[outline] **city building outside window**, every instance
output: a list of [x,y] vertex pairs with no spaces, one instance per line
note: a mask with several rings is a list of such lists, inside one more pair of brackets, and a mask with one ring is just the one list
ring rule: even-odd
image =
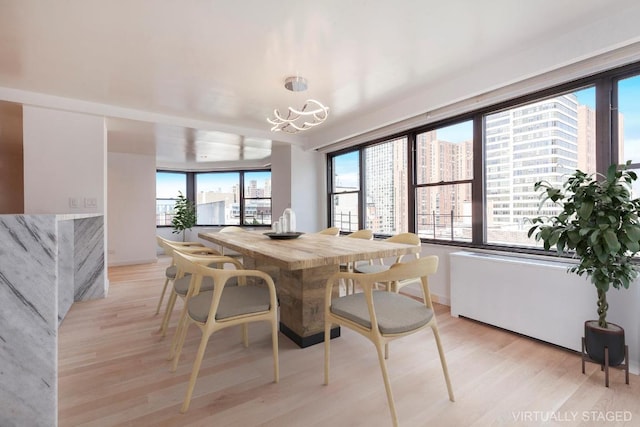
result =
[[473,167],[473,121],[459,123],[417,134],[415,153],[415,175],[416,179],[415,198],[416,213],[415,218],[416,233],[423,238],[442,240],[472,241],[472,223],[471,219]]
[[534,191],[534,182],[543,180],[560,187],[568,175],[579,169],[587,173],[596,173],[595,140],[595,91],[594,86],[581,90],[540,100],[506,110],[484,115],[485,185],[485,223],[486,243],[519,246],[536,246],[535,240],[528,238],[527,233],[532,224],[528,219],[541,215],[553,215],[559,213],[559,207],[548,203],[541,207],[539,194]]
[[364,228],[372,230],[374,234],[391,235],[408,231],[409,214],[408,209],[408,178],[410,174],[408,170],[407,151],[407,138],[404,137],[366,147],[363,151],[364,159],[364,166],[365,226]]

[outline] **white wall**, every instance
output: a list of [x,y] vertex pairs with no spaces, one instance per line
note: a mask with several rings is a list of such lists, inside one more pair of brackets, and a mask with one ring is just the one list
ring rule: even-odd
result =
[[[106,142],[105,119],[100,117],[30,106],[23,106],[24,183],[24,212],[28,214],[51,213],[104,213],[106,204]],[[71,206],[70,199],[75,199],[76,207]]]
[[[324,176],[326,176],[326,172],[323,161],[324,155],[314,151],[305,151],[293,145],[291,148],[292,155],[291,186],[291,193],[292,207],[296,215],[296,223],[298,231],[309,232],[315,232],[324,227],[326,216],[326,203],[321,203],[320,200],[326,200],[326,188]],[[323,195],[322,199],[319,199],[318,195]]]
[[323,155],[315,151],[306,151],[296,146],[275,144],[272,148],[272,208],[273,218],[277,219],[286,208],[292,208],[296,215],[296,227],[298,231],[313,232],[323,228],[326,220],[326,202],[320,201],[326,198],[325,174]]
[[155,208],[156,180],[155,155],[108,152],[108,207],[107,212],[108,234],[107,242],[109,265],[118,265],[147,263],[156,261],[156,246]]

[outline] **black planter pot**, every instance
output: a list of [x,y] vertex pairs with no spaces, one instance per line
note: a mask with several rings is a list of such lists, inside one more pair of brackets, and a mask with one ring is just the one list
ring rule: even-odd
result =
[[608,348],[608,366],[613,367],[617,366],[625,362],[625,340],[624,329],[618,325],[609,322],[607,329],[599,327],[597,320],[590,320],[585,322],[584,326],[585,332],[584,332],[586,352],[593,361],[601,364],[605,364],[605,347]]

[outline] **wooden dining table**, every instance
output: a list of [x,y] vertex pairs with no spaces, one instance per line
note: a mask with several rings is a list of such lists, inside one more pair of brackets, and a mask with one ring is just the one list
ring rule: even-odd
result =
[[[202,239],[233,250],[242,254],[245,268],[268,268],[275,271],[277,292],[280,303],[280,331],[301,347],[306,347],[324,341],[324,295],[327,279],[340,270],[340,264],[384,258],[420,252],[419,246],[375,240],[368,240],[312,233],[303,234],[293,239],[273,239],[266,235],[264,231],[240,231],[231,233],[204,232],[197,235]],[[332,338],[339,336],[340,330],[336,326],[331,333]],[[333,293],[338,292],[337,286]]]

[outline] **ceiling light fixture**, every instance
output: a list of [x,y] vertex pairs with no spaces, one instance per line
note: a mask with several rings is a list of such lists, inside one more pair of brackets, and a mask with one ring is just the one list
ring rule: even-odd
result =
[[[276,109],[274,109],[274,118],[267,118],[267,120],[272,126],[271,131],[275,132],[280,131],[287,133],[295,133],[312,128],[322,123],[327,119],[329,108],[325,106],[319,101],[312,99],[308,99],[300,110],[289,106],[286,118]],[[284,86],[288,90],[294,92],[300,92],[305,91],[308,87],[306,79],[298,76],[286,78]]]

